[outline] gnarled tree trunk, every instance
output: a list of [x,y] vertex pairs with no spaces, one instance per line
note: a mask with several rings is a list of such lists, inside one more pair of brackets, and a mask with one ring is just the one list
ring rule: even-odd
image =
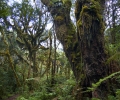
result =
[[107,74],[108,67],[105,63],[107,56],[105,53],[104,46],[104,33],[103,35],[104,29],[104,24],[102,16],[103,14],[104,0],[76,0],[76,5],[75,14],[76,18],[77,32],[73,24],[70,19],[70,11],[71,5],[72,5],[70,0],[64,0],[67,1],[63,3],[59,1],[60,5],[55,3],[51,5],[51,1],[49,0],[41,0],[48,8],[54,20],[55,28],[57,34],[56,34],[58,39],[62,44],[66,55],[70,63],[75,77],[78,84],[77,94],[76,96],[76,100],[85,100],[86,97],[90,98],[94,97],[96,98],[100,98],[101,100],[105,100],[107,96],[107,83],[102,83],[97,89],[92,92],[82,92],[87,90],[87,87],[89,87],[94,83],[98,82],[100,78],[104,78]]
[[[104,25],[102,16],[103,12],[103,10],[101,10],[101,6],[104,7],[103,2],[104,0],[101,2],[98,0],[86,0],[82,1],[78,0],[76,3],[76,12],[75,12],[77,23],[77,28],[78,40],[81,50],[80,50],[82,57],[83,65],[84,77],[85,75],[83,83],[81,84],[83,88],[83,90],[85,89],[86,91],[86,85],[87,87],[92,85],[92,83],[95,83],[99,81],[99,79],[103,78],[106,76],[107,72],[107,67],[105,63],[107,58],[106,53],[105,55],[104,42]],[[92,97],[99,98],[102,100],[104,100],[106,96],[107,92],[107,85],[108,84],[104,83],[96,89],[96,90],[91,93],[89,93],[89,97],[91,95]],[[86,94],[85,95],[86,97]]]

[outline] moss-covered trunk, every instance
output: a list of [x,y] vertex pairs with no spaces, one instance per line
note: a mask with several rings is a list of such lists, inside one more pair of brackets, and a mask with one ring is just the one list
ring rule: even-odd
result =
[[[77,36],[76,29],[70,18],[70,13],[71,5],[72,5],[70,0],[65,0],[67,1],[63,3],[61,2],[60,2],[54,3],[49,0],[41,0],[43,3],[44,4],[48,7],[48,9],[51,13],[52,16],[54,20],[55,29],[57,37],[58,40],[63,44],[63,48],[68,59],[70,63],[74,74],[77,81],[80,80],[80,74],[82,73],[81,68],[80,68],[82,64],[81,63],[81,59],[80,48],[78,42]],[[60,4],[61,3],[61,6]]]
[[[98,1],[100,0],[84,0],[84,2],[79,0],[76,3],[76,10],[75,15],[76,13],[77,27],[78,41],[81,48],[81,52],[83,64],[83,68],[85,79],[83,83],[81,85],[83,86],[83,90],[85,89],[86,91],[86,87],[87,85],[87,87],[92,85],[92,83],[95,83],[99,81],[99,79],[103,78],[106,76],[107,72],[107,67],[105,63],[107,58],[105,57],[107,57],[105,53],[104,44],[104,24],[102,16],[101,3],[103,3]],[[107,87],[106,83],[103,83],[103,84],[90,94],[89,95],[93,96],[91,97],[99,98],[102,100],[104,100],[106,96],[107,92]],[[88,84],[85,85],[85,83],[86,83]],[[102,5],[103,7],[103,4]]]
[[55,4],[51,5],[51,2],[48,0],[41,0],[49,9],[54,20],[55,28],[57,34],[56,34],[59,41],[63,44],[63,48],[68,59],[70,63],[75,77],[78,85],[76,100],[87,100],[84,98],[89,97],[89,98],[94,97],[102,99],[100,100],[105,100],[105,97],[107,97],[107,87],[106,83],[102,83],[95,91],[87,93],[88,92],[82,92],[87,90],[87,87],[89,87],[94,83],[98,82],[99,80],[100,79],[105,77],[107,73],[107,66],[105,65],[106,57],[107,57],[105,53],[104,46],[104,33],[103,35],[104,29],[104,23],[102,17],[103,11],[104,10],[100,9],[104,7],[104,0],[76,0],[76,4],[75,15],[76,17],[77,33],[75,28],[70,19],[70,15],[71,1],[69,0],[64,0],[67,1],[61,4],[63,5],[55,7],[57,6]]

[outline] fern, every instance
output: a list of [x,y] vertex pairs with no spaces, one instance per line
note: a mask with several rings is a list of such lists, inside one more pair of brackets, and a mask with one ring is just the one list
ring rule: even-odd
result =
[[107,59],[106,64],[108,64],[113,60],[118,60],[120,57],[120,52],[115,53],[114,55]]
[[120,74],[120,71],[117,72],[113,73],[110,75],[104,78],[99,80],[97,83],[93,83],[92,86],[93,87],[88,87],[88,90],[84,92],[93,91],[99,86],[100,86],[100,84],[108,79],[109,79],[119,74]]

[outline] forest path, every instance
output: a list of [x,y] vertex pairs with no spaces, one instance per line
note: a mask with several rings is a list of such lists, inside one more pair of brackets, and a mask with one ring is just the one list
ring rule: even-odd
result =
[[19,94],[16,94],[6,99],[7,100],[16,100],[19,96]]

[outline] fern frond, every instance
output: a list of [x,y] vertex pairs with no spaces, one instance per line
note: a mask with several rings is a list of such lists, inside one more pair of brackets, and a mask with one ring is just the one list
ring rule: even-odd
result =
[[117,72],[113,73],[108,76],[103,78],[104,79],[100,79],[97,83],[92,83],[92,87],[88,87],[88,90],[84,92],[93,91],[97,88],[97,87],[101,85],[101,83],[119,74],[120,74],[120,71]]
[[113,60],[118,60],[120,57],[120,52],[115,53],[114,55],[107,59],[106,64],[108,64]]

